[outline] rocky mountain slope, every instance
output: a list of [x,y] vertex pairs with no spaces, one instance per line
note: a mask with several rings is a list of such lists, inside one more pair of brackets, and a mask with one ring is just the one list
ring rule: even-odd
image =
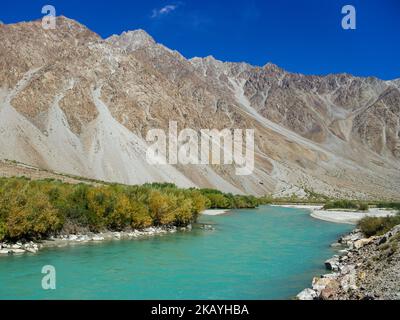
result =
[[[243,63],[225,63],[210,57],[188,59],[158,43],[142,29],[104,39],[77,22],[64,17],[58,17],[56,30],[44,30],[39,21],[0,26],[0,158],[15,160],[47,169],[102,180],[136,184],[152,181],[172,181],[182,187],[196,186],[217,188],[227,192],[260,194],[271,193],[276,195],[305,194],[305,189],[334,196],[365,198],[400,198],[400,80],[384,81],[374,78],[358,78],[346,74],[322,76],[308,76],[290,73],[272,64],[256,67]],[[237,176],[233,165],[150,165],[146,160],[146,135],[149,129],[158,128],[167,130],[169,121],[177,121],[179,128],[206,129],[255,129],[255,170],[251,176]]]

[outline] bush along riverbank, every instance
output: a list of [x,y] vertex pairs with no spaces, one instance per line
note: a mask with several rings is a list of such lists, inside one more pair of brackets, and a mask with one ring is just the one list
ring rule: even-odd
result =
[[181,189],[172,184],[163,184],[157,183],[140,186],[129,186],[117,184],[92,185],[88,184],[70,184],[51,179],[41,180],[31,180],[20,176],[20,178],[0,178],[0,254],[4,254],[28,252],[36,252],[43,243],[49,244],[43,240],[51,240],[57,243],[95,241],[124,238],[133,238],[190,229],[192,223],[196,222],[198,217],[204,209],[215,208],[225,209],[242,208],[254,208],[265,202],[265,199],[248,196],[227,194],[211,189]]
[[[339,239],[338,243],[332,244],[340,250],[341,254],[333,257],[325,262],[326,268],[332,272],[315,278],[312,282],[312,288],[307,288],[297,295],[298,300],[382,300],[400,300],[400,251],[399,247],[400,237],[399,217],[391,217],[389,218],[365,218],[360,222],[358,227],[349,234]],[[369,233],[367,237],[365,231]]]

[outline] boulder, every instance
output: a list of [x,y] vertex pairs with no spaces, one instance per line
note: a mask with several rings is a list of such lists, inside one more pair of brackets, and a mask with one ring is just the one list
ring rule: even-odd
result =
[[312,288],[317,294],[317,296],[322,298],[321,296],[324,291],[324,297],[327,298],[334,295],[337,291],[339,287],[339,284],[335,277],[324,277],[322,278],[315,278],[313,279]]
[[120,238],[121,240],[121,233],[117,232],[114,232],[113,235],[114,238],[119,240]]
[[374,242],[377,238],[377,237],[373,236],[375,237],[365,238],[361,239],[354,242],[354,247],[355,249],[359,249]]
[[336,255],[332,257],[332,258],[325,261],[325,265],[328,270],[337,271],[339,270],[339,256]]
[[339,275],[338,273],[328,273],[330,274],[325,274],[320,277],[322,278],[337,279]]
[[397,234],[400,233],[400,225],[398,225],[396,226],[389,231],[388,233],[392,234],[390,235],[393,236]]
[[335,299],[336,294],[337,290],[336,292],[335,288],[328,287],[324,289],[320,292],[319,298],[323,300],[328,300]]
[[340,274],[343,275],[348,274],[352,272],[355,272],[355,266],[353,265],[345,265],[340,268]]
[[382,236],[378,243],[378,245],[381,245],[387,242],[388,240],[388,239],[385,234],[384,236]]
[[38,252],[38,248],[33,247],[32,247],[25,248],[26,251],[30,253],[37,253]]
[[80,235],[77,240],[77,241],[81,242],[85,242],[90,240],[90,237],[87,235]]
[[99,235],[95,235],[92,237],[92,241],[103,241],[104,239],[105,238]]
[[351,247],[354,242],[363,238],[364,238],[364,236],[360,230],[357,229],[355,230],[349,234],[343,237],[338,241],[341,243],[347,245]]
[[39,246],[37,244],[31,241],[27,243],[22,246],[22,250],[23,249],[27,250],[25,251],[34,252],[32,251],[37,252],[39,248]]
[[335,248],[336,247],[341,247],[344,245],[338,242],[335,243],[331,244],[331,247]]
[[156,229],[153,227],[149,227],[143,230],[146,234],[147,233],[152,234],[156,232]]
[[21,249],[12,249],[11,248],[10,253],[15,254],[22,254],[26,252],[25,250]]
[[389,239],[400,232],[400,225],[397,225],[381,237],[378,242],[379,245],[386,243]]
[[317,298],[317,293],[313,290],[309,288],[307,288],[300,292],[296,297],[299,300],[313,300]]

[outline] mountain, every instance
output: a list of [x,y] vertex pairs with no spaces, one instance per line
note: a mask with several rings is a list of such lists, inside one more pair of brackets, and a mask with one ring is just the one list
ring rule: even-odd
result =
[[[200,186],[220,189],[226,192],[258,194],[272,193],[277,196],[296,194],[301,196],[310,191],[335,196],[358,198],[400,198],[400,80],[386,81],[375,78],[361,78],[346,74],[312,76],[290,73],[272,64],[259,67],[243,63],[221,62],[212,57],[187,59],[180,54],[158,43],[143,30],[130,31],[104,39],[77,22],[65,17],[58,17],[56,30],[44,30],[38,21],[0,26],[0,157],[55,171],[102,180],[134,184],[149,182],[173,182],[182,187]],[[146,135],[149,129],[160,128],[168,131],[169,121],[177,121],[179,128],[206,129],[255,129],[255,171],[249,176],[237,176],[233,165],[151,165],[146,160]]]

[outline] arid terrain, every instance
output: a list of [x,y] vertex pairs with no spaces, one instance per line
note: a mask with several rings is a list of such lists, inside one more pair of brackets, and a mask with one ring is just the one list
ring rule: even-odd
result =
[[[143,30],[130,31],[104,39],[74,20],[58,16],[56,30],[44,30],[39,21],[0,25],[0,158],[13,160],[48,170],[96,179],[131,184],[141,184],[147,182],[174,182],[181,187],[199,186],[216,188],[226,192],[262,195],[268,193],[278,196],[303,195],[309,190],[332,196],[364,199],[371,198],[400,199],[400,80],[385,81],[374,78],[360,78],[347,74],[312,76],[291,73],[269,63],[262,67],[241,63],[220,62],[212,57],[187,59],[179,53],[159,44]],[[158,128],[167,130],[170,121],[177,121],[179,128],[206,129],[255,129],[255,170],[250,176],[236,176],[234,165],[151,165],[146,160],[146,135],[149,129]],[[0,165],[0,173],[5,175],[12,170],[9,163]]]

